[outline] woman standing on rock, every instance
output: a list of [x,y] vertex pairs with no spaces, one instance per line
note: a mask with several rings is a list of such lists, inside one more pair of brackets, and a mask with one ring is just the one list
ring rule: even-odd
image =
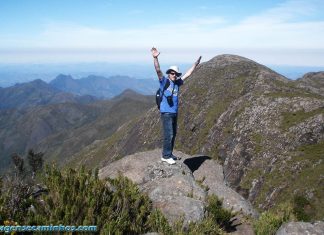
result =
[[183,81],[191,75],[200,62],[201,56],[198,59],[188,71],[181,77],[182,73],[179,72],[178,66],[171,66],[165,73],[169,75],[167,78],[164,76],[160,68],[158,57],[160,53],[154,46],[151,50],[154,61],[154,65],[159,79],[160,85],[161,96],[162,98],[160,106],[161,119],[162,123],[163,131],[163,147],[161,160],[166,162],[170,164],[174,164],[177,159],[172,153],[174,147],[174,143],[176,135],[177,127],[178,99],[179,88],[183,83]]

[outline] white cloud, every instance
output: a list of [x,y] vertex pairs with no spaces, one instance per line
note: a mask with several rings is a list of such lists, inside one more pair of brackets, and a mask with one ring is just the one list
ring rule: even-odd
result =
[[[204,52],[206,57],[212,57],[210,53],[222,53],[226,51],[243,53],[245,55],[253,55],[262,60],[262,53],[264,53],[265,62],[276,60],[281,63],[288,64],[295,63],[301,65],[305,65],[311,61],[323,66],[324,60],[318,60],[324,58],[323,52],[324,48],[324,21],[302,21],[303,17],[313,15],[318,9],[319,1],[288,1],[278,6],[242,20],[235,24],[229,25],[226,19],[216,16],[197,18],[196,17],[166,24],[154,25],[148,28],[114,29],[114,30],[95,28],[71,24],[51,24],[40,34],[26,40],[7,41],[0,40],[0,44],[12,49],[23,48],[37,48],[65,51],[65,58],[93,59],[97,56],[97,60],[126,60],[134,59],[135,61],[151,59],[147,51],[153,45],[170,54],[176,52],[181,53],[168,58],[169,60],[176,59],[186,62],[192,61],[200,52]],[[316,61],[309,59],[312,53],[317,50],[321,53],[316,53]],[[79,56],[72,56],[75,52]],[[301,61],[303,56],[306,61]]]
[[316,12],[321,5],[323,6],[323,2],[316,0],[311,0],[307,1],[303,0],[291,0],[282,3],[275,7],[267,10],[259,14],[251,16],[246,19],[242,21],[242,24],[256,24],[260,23],[265,24],[271,24],[282,23],[297,19],[301,16],[307,16],[311,15]]

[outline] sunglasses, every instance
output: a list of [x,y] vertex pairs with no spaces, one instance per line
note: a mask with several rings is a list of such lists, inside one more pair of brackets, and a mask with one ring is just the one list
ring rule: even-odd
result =
[[175,72],[171,72],[168,74],[175,75],[177,74]]

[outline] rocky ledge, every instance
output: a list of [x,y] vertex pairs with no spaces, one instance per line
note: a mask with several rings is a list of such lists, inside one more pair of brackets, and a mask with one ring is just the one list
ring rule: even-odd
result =
[[258,213],[253,209],[252,205],[241,196],[225,184],[224,179],[222,166],[215,161],[206,156],[190,156],[178,151],[173,152],[178,156],[182,158],[174,165],[170,165],[160,160],[161,152],[160,148],[152,151],[142,152],[127,156],[108,165],[99,171],[99,177],[102,179],[107,177],[113,178],[120,174],[126,176],[139,186],[142,192],[147,193],[152,201],[154,207],[159,208],[169,221],[173,221],[183,215],[185,223],[192,221],[198,221],[202,219],[204,215],[206,195],[215,194],[223,200],[223,206],[228,209],[257,217]]

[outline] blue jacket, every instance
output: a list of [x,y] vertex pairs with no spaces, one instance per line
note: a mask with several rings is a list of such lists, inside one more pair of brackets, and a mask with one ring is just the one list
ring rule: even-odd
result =
[[[169,86],[164,92],[160,106],[160,112],[163,113],[177,113],[178,111],[178,103],[179,87],[183,84],[183,80],[180,78],[174,81],[174,82],[164,76],[163,77],[160,81],[159,79],[160,85],[160,90],[163,91],[165,85],[168,80],[169,80],[170,85]],[[172,96],[173,105],[171,108],[170,105],[168,103],[167,98],[168,96]],[[173,96],[172,94],[173,92]]]

